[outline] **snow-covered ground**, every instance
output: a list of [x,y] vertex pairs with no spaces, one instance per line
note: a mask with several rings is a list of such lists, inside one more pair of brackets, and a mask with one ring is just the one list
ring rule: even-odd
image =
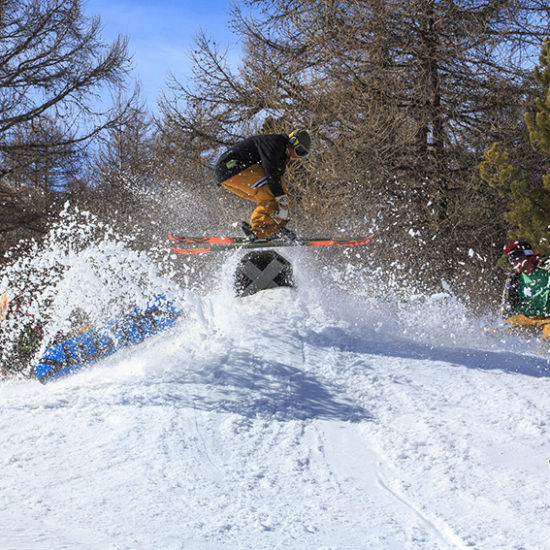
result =
[[185,313],[175,328],[78,373],[43,386],[35,381],[11,381],[0,384],[0,546],[1,550],[268,549],[541,549],[550,548],[550,370],[546,357],[532,353],[534,345],[489,334],[465,318],[459,305],[446,293],[403,305],[376,304],[371,291],[350,293],[325,284],[302,250],[293,252],[299,287],[266,291],[244,299],[233,298],[224,288],[202,293],[182,290],[177,299]]

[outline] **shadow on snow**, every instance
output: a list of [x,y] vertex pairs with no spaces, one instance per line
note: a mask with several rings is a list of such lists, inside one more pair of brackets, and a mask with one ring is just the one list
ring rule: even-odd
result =
[[335,348],[340,351],[383,356],[388,357],[449,363],[474,369],[491,370],[496,370],[536,377],[550,377],[550,360],[546,358],[505,351],[493,351],[465,348],[456,348],[437,346],[409,341],[381,339],[350,334],[338,328],[327,328],[320,332],[309,332],[305,339],[313,346]]
[[282,363],[260,359],[249,354],[243,353],[237,356],[233,355],[230,363],[205,366],[191,372],[187,371],[171,381],[182,389],[193,406],[199,409],[212,410],[238,414],[247,417],[270,416],[282,421],[316,419],[336,420],[357,422],[372,419],[367,411],[353,403],[340,393],[338,388],[322,381],[312,374]]

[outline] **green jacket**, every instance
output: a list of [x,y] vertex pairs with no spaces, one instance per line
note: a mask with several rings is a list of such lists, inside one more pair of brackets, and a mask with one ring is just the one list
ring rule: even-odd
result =
[[550,316],[550,271],[541,267],[537,267],[533,273],[529,275],[522,273],[517,276],[515,283],[515,291],[517,298],[514,305],[512,313],[515,315],[521,314],[526,315],[531,315]]

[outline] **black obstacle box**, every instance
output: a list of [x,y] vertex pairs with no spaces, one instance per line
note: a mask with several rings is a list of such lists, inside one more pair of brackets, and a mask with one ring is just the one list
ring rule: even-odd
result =
[[234,281],[235,296],[242,297],[251,295],[263,290],[271,289],[281,287],[294,287],[293,272],[291,263],[275,251],[269,250],[265,251],[256,251],[246,254],[240,261],[235,272]]

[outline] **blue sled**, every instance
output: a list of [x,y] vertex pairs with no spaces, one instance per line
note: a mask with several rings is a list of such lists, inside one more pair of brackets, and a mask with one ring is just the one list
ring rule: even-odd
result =
[[42,357],[33,367],[38,380],[43,384],[56,377],[65,375],[115,353],[123,348],[140,343],[149,337],[165,330],[175,325],[178,313],[172,301],[168,301],[163,295],[158,295],[146,308],[136,308],[119,320],[113,321],[63,342],[52,346],[46,349]]

